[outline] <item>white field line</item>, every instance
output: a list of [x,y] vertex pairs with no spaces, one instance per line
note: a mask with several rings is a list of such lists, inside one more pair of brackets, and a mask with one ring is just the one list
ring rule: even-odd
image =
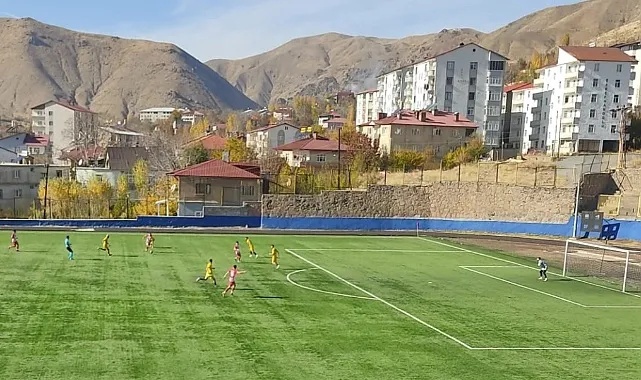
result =
[[461,268],[514,268],[523,269],[522,267],[513,265],[504,265],[506,266],[500,265],[468,265],[464,266],[458,266]]
[[550,351],[641,351],[641,348],[635,347],[481,347],[477,348],[471,348],[471,350],[482,351]]
[[[423,237],[419,237],[419,239],[432,243],[438,244],[446,247],[456,249],[476,255],[519,266],[531,269],[538,270],[538,268],[534,268],[530,266],[519,263],[501,258],[496,257],[486,254],[459,247],[446,243],[436,240],[428,239]],[[560,277],[569,279],[589,285],[597,287],[614,292],[631,296],[638,298],[641,298],[641,295],[633,294],[628,292],[624,292],[601,285],[592,283],[587,281],[572,277],[564,277],[563,275],[554,273],[549,271],[548,274]]]
[[[304,289],[316,292],[325,294],[345,297],[352,298],[368,300],[378,300],[372,297],[366,297],[346,294],[327,291],[322,290],[313,288],[297,283],[290,278],[294,274],[306,271],[309,269],[303,269],[291,272],[286,276],[287,281],[296,286]],[[310,268],[313,269],[319,269],[317,268]]]
[[463,266],[461,268],[478,274],[484,276],[506,283],[520,288],[541,294],[559,300],[581,307],[585,308],[586,306],[577,302],[572,301],[565,298],[561,297],[539,290],[523,285],[507,280],[485,273]]
[[393,252],[416,253],[461,253],[461,250],[440,250],[436,251],[432,250],[410,250],[388,249],[365,249],[361,248],[357,249],[350,248],[334,249],[335,248],[320,249],[304,248],[306,249],[296,248],[295,250],[299,252],[304,251],[317,251],[319,252],[330,251],[347,252],[345,251],[356,252]]
[[451,335],[424,321],[404,310],[390,303],[370,292],[356,285],[332,272],[314,263],[300,255],[289,249],[286,249],[287,252],[301,260],[319,269],[352,287],[390,307],[421,324],[453,341],[467,349],[472,349],[472,347]]

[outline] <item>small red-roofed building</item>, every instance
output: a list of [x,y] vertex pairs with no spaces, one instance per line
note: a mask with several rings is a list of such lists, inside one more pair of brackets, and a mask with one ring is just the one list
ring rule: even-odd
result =
[[295,141],[291,143],[278,146],[276,149],[286,161],[290,167],[311,167],[334,166],[339,164],[339,149],[341,154],[347,153],[351,147],[341,143],[339,148],[338,140],[332,140],[313,133],[310,137]]
[[236,164],[214,159],[198,164],[174,171],[168,174],[177,178],[179,182],[178,191],[179,202],[178,209],[178,216],[189,216],[200,215],[206,207],[231,206],[242,206],[247,203],[260,201],[261,195],[261,177],[254,171],[254,167],[247,164]]
[[469,136],[475,133],[478,127],[474,122],[455,113],[433,110],[431,111],[403,111],[391,116],[381,115],[381,119],[357,126],[357,130],[367,136],[373,141],[378,139],[380,152],[389,154],[395,151],[403,150],[424,151],[432,151],[436,157],[442,157],[450,151],[464,144]]

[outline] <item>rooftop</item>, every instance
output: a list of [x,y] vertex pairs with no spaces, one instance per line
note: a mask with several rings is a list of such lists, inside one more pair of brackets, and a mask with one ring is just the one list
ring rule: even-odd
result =
[[146,161],[149,156],[148,151],[142,147],[108,147],[106,150],[106,159],[107,159],[109,168],[113,170],[128,171],[135,165],[137,161],[142,160]]
[[224,149],[226,145],[227,139],[214,134],[210,134],[193,140],[185,144],[185,146],[193,146],[199,143],[207,150],[220,150]]
[[43,109],[47,106],[49,105],[56,104],[64,107],[76,112],[87,113],[95,114],[96,113],[92,111],[87,108],[77,105],[73,105],[65,102],[51,100],[51,101],[46,102],[33,107],[30,109]]
[[521,91],[529,89],[534,88],[534,87],[533,83],[523,82],[519,82],[517,83],[513,83],[509,84],[504,87],[504,93],[515,91]]
[[140,111],[141,113],[146,112],[150,113],[155,112],[172,112],[177,109],[176,108],[170,107],[153,107],[155,108],[151,108],[145,109]]
[[374,88],[375,89],[370,89],[362,91],[357,93],[356,95],[360,95],[369,93],[373,93],[378,92],[378,89]]
[[284,123],[271,124],[264,127],[253,130],[247,133],[249,134],[253,133],[266,131],[277,127],[285,125],[291,127],[298,129],[300,129],[300,128],[292,124],[283,122]]
[[372,122],[377,125],[419,126],[452,127],[477,128],[477,125],[472,121],[455,113],[433,110],[435,111],[403,111],[390,117],[374,121]]
[[259,176],[250,172],[223,161],[214,159],[169,173],[169,175],[172,175],[176,177],[198,177],[221,178],[250,179],[260,179]]
[[[275,149],[279,151],[298,151],[302,150],[309,151],[326,151],[335,152],[339,151],[338,141],[319,136],[313,136],[308,138],[296,141],[291,143],[276,147]],[[341,144],[340,151],[346,151],[352,149],[345,144]]]
[[105,131],[114,134],[122,135],[135,136],[144,136],[144,134],[131,130],[123,126],[119,125],[115,126],[100,127]]
[[597,47],[575,46],[563,46],[558,49],[565,51],[576,59],[580,61],[611,62],[628,62],[635,63],[636,61],[634,58],[626,54],[620,49],[612,47]]

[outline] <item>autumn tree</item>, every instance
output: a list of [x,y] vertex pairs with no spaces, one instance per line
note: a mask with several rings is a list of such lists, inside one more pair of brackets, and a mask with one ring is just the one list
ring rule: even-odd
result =
[[181,167],[182,161],[181,151],[184,144],[191,140],[189,132],[186,128],[179,129],[174,136],[170,129],[158,128],[144,137],[142,144],[148,150],[148,164],[156,170],[167,172],[175,170]]
[[93,177],[87,182],[85,189],[89,213],[87,216],[91,218],[106,218],[110,217],[110,208],[113,195],[113,189],[109,182]]
[[248,119],[245,125],[245,132],[251,132],[254,128],[254,124],[251,119]]
[[251,148],[247,147],[245,141],[242,139],[232,137],[227,139],[225,146],[225,151],[229,153],[229,158],[230,162],[247,162],[255,160],[256,156],[254,151]]
[[189,133],[191,138],[195,139],[201,137],[207,133],[207,130],[209,126],[209,121],[205,118],[204,118],[199,121],[189,128]]
[[559,42],[559,45],[562,46],[570,46],[570,35],[569,33],[565,33],[561,38]]
[[[129,200],[129,186],[128,177],[124,175],[119,176],[116,184],[115,193],[115,201],[113,205],[112,212],[112,216],[115,218],[122,218],[126,217],[132,213],[131,206]],[[129,207],[129,210],[126,209]]]
[[316,124],[318,119],[317,102],[315,98],[310,96],[296,96],[293,100],[294,122],[296,125],[305,126],[310,126]]
[[231,112],[228,116],[227,120],[226,125],[227,132],[237,132],[239,131],[238,118],[236,114]]
[[210,154],[204,147],[201,142],[189,147],[185,148],[182,153],[183,155],[184,165],[187,166],[195,165],[209,160]]

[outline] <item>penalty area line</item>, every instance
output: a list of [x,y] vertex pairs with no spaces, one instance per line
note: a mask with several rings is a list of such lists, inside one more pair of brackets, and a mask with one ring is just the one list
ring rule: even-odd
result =
[[286,249],[287,252],[301,260],[313,266],[352,287],[380,302],[392,308],[402,314],[430,329],[440,334],[462,346],[468,349],[472,349],[472,347],[451,335],[424,321],[404,310],[396,306],[368,291],[330,271],[311,261],[289,249]]
[[475,347],[470,350],[481,351],[641,351],[641,348],[637,347]]

